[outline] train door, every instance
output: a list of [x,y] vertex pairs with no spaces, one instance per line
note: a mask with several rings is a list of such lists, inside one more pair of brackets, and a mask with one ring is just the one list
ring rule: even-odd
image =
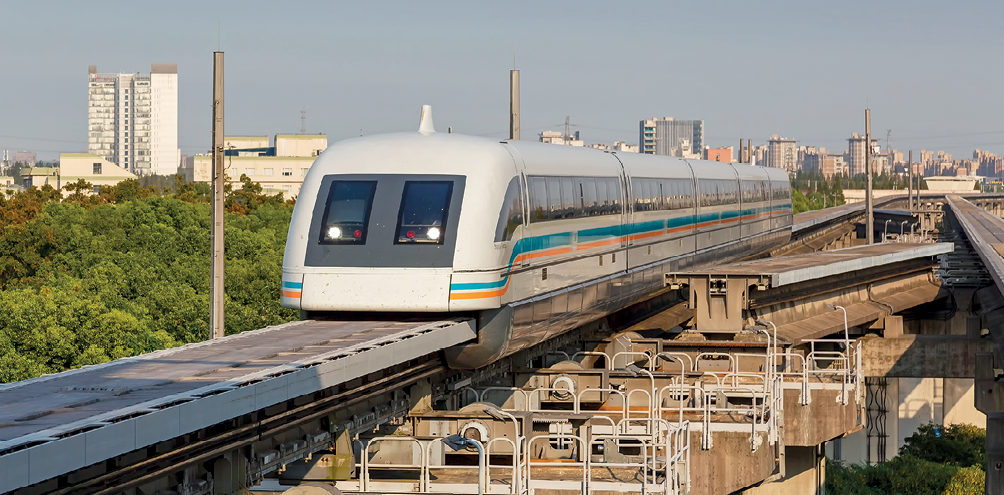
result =
[[634,243],[629,241],[629,226],[631,225],[633,214],[633,194],[631,190],[631,183],[626,169],[616,154],[611,153],[619,167],[619,181],[621,184],[621,202],[622,206],[621,210],[620,247],[625,248]]
[[691,210],[692,226],[690,238],[693,246],[693,255],[698,249],[697,234],[701,208],[700,202],[701,196],[698,180],[692,164],[688,161],[684,160],[690,171],[690,178],[692,186],[692,194],[693,204]]
[[[530,210],[528,188],[525,163],[516,149],[510,146],[503,147],[509,152],[513,159],[520,184],[522,201],[521,204],[523,210],[522,219],[523,239],[529,239],[532,235],[529,219],[530,215]],[[525,268],[529,266],[529,256],[517,257],[516,265],[512,268]],[[522,245],[527,245],[527,241],[522,241]]]

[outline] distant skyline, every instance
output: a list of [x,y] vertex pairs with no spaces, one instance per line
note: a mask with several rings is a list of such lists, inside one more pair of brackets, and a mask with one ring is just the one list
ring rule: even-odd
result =
[[975,147],[1004,155],[1004,98],[1000,89],[1002,41],[997,32],[1004,5],[996,2],[786,2],[642,3],[434,2],[177,2],[150,4],[111,1],[101,3],[36,1],[0,3],[0,16],[7,21],[0,49],[0,149],[36,151],[42,161],[56,158],[59,152],[87,151],[87,65],[97,65],[99,72],[148,72],[151,63],[178,63],[179,92],[179,146],[185,155],[209,150],[212,53],[219,46],[226,54],[226,133],[234,136],[300,132],[300,110],[307,109],[307,132],[328,134],[330,143],[364,134],[417,130],[421,104],[432,104],[437,129],[504,139],[508,126],[508,73],[514,62],[521,71],[522,139],[534,141],[541,130],[562,130],[566,115],[587,143],[625,141],[637,145],[639,120],[656,117],[705,120],[705,145],[734,147],[742,137],[764,145],[773,133],[793,138],[799,143],[843,151],[852,132],[864,133],[863,108],[871,106],[873,135],[884,149],[887,129],[891,129],[894,149],[941,150],[968,158]]

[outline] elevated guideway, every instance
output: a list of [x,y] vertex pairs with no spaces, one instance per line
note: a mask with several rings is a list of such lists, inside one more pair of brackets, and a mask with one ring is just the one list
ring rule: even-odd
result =
[[406,363],[475,337],[474,320],[460,318],[435,322],[371,321],[298,321],[213,340],[0,386],[0,493],[27,486],[244,416],[301,397],[363,378],[396,364]]
[[[426,410],[447,411],[466,401],[465,387],[485,387],[526,366],[526,355],[503,364],[504,371],[451,372],[439,361],[438,350],[476,338],[475,321],[459,318],[434,322],[378,321],[303,321],[0,386],[0,493],[29,486],[22,493],[156,493],[159,480],[171,480],[170,490],[179,494],[229,493],[224,487],[240,487],[317,452],[331,450],[330,456],[353,455],[347,437],[404,416],[416,418],[415,406],[421,402]],[[930,300],[939,290],[931,275],[939,255],[949,252],[952,245],[891,243],[829,251],[832,239],[808,255],[770,258],[669,275],[691,287],[691,303],[675,306],[627,329],[670,328],[695,318],[697,332],[746,334],[745,317],[762,318],[778,325],[778,342],[735,341],[735,350],[762,349],[760,361],[783,345],[790,349],[843,330],[842,314],[826,307],[830,303],[847,307],[850,326],[881,321],[892,313]],[[805,246],[851,224],[864,214],[861,203],[794,216],[793,244]],[[660,346],[669,353],[687,347],[727,353],[731,341],[718,336],[706,343],[666,339]],[[541,346],[589,354],[591,341],[572,331]],[[761,454],[764,472],[774,472],[785,449]],[[850,411],[846,386],[861,366],[845,366],[839,392]],[[796,444],[808,448],[832,437],[831,431],[820,432]],[[610,322],[580,332],[608,334],[627,328]],[[753,424],[753,434],[779,435],[781,425]],[[703,312],[718,297],[723,298],[724,313]],[[784,359],[803,362],[799,383],[806,382],[805,356]],[[739,489],[760,478],[751,473],[749,479],[729,484]],[[247,464],[247,471],[221,468],[224,459],[232,466]],[[609,367],[614,367],[616,352],[616,345],[610,347]],[[682,470],[698,465],[697,460],[674,465]],[[747,373],[737,360],[730,373]],[[843,348],[845,364],[853,360],[849,349]],[[724,282],[719,293],[712,291],[716,279]],[[754,405],[781,398],[755,398]],[[804,409],[806,422],[817,413]],[[843,344],[832,341],[821,345],[837,348]],[[656,360],[638,366],[658,368]]]
[[986,493],[1001,493],[1004,487],[1004,396],[1003,368],[1004,349],[1004,256],[1004,220],[987,210],[1001,211],[1002,204],[981,198],[966,198],[956,195],[949,195],[946,199],[952,215],[963,232],[968,244],[979,257],[993,286],[976,291],[975,298],[978,302],[981,324],[979,328],[984,328],[993,341],[993,352],[977,352],[975,356],[975,397],[976,407],[987,415]]

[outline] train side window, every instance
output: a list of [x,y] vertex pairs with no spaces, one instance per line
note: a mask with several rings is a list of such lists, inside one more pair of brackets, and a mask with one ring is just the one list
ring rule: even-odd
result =
[[632,179],[632,193],[634,197],[634,211],[637,212],[647,211],[648,185],[646,179]]
[[679,201],[679,208],[694,208],[693,183],[689,180],[678,180],[677,182],[679,189],[680,200]]
[[547,200],[546,180],[542,177],[529,177],[530,187],[530,197],[531,203],[530,222],[533,223],[547,220],[550,218]]
[[331,183],[319,236],[319,244],[365,244],[369,217],[377,181],[335,181]]
[[581,178],[581,186],[583,191],[584,215],[591,216],[597,215],[597,200],[596,181],[592,178]]
[[561,189],[561,197],[563,218],[574,218],[575,214],[575,210],[576,198],[573,192],[573,179],[570,177],[560,177]]
[[560,179],[557,177],[546,177],[547,198],[547,202],[549,213],[549,219],[554,220],[562,219],[562,211],[560,187]]
[[607,188],[608,182],[603,178],[595,178],[597,205],[597,215],[604,215],[609,214],[610,203]]
[[446,235],[447,215],[452,194],[453,182],[449,181],[407,181],[405,183],[398,223],[396,243],[442,244]]
[[522,195],[518,177],[514,177],[510,182],[505,193],[496,229],[494,242],[502,242],[511,240],[514,232],[523,222]]
[[671,210],[679,208],[679,200],[677,196],[679,195],[679,187],[676,180],[667,180],[662,182],[666,195],[665,208]]
[[620,181],[616,178],[605,179],[608,181],[607,190],[611,200],[611,208],[610,210],[612,214],[620,214],[622,210],[622,199]]

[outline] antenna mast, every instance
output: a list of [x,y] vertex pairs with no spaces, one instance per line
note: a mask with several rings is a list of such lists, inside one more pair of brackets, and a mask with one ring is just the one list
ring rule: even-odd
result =
[[306,134],[306,115],[307,111],[304,109],[300,111],[301,115],[301,131],[300,129],[301,134]]

